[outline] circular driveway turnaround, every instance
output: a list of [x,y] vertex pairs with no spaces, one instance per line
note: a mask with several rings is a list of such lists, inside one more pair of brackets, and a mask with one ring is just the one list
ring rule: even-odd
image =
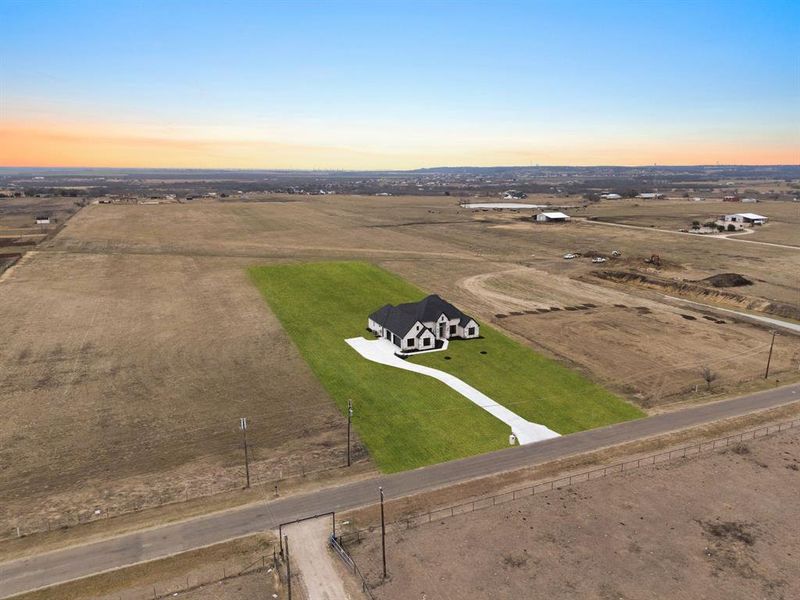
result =
[[363,357],[374,362],[398,368],[415,372],[435,378],[456,391],[481,408],[508,425],[521,444],[527,444],[557,437],[561,435],[546,427],[526,420],[498,403],[462,380],[448,373],[428,367],[422,366],[399,358],[395,355],[396,347],[384,339],[370,340],[361,337],[344,340]]

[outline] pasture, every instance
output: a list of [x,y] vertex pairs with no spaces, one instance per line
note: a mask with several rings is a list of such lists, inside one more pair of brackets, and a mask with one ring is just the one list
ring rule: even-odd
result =
[[[248,268],[300,262],[368,260],[403,279],[412,289],[436,292],[516,342],[649,410],[678,401],[701,401],[709,395],[741,393],[762,381],[770,338],[769,329],[725,319],[725,325],[712,322],[694,310],[669,306],[656,292],[610,284],[587,276],[594,267],[586,261],[564,261],[560,255],[569,250],[619,250],[632,267],[654,251],[669,260],[669,276],[697,279],[721,272],[738,271],[756,283],[745,290],[748,295],[798,304],[797,249],[577,222],[564,226],[539,226],[523,220],[525,213],[468,211],[449,197],[269,196],[257,201],[151,205],[89,205],[73,216],[59,233],[40,244],[0,280],[0,403],[14,418],[0,421],[0,533],[10,532],[16,524],[41,526],[45,517],[57,522],[99,509],[132,507],[210,493],[242,485],[243,469],[238,417],[249,416],[254,475],[262,482],[327,467],[343,475],[347,419],[247,275]],[[800,342],[795,335],[777,337],[768,386],[797,377]],[[720,376],[708,392],[699,373],[708,364]],[[351,331],[342,338],[365,333],[362,313]],[[565,308],[587,302],[597,308],[571,312]],[[561,311],[530,313],[540,306],[559,307]],[[775,210],[791,211],[795,205],[774,203]],[[361,452],[359,459],[364,469],[374,464]],[[441,457],[457,455],[440,444]]]

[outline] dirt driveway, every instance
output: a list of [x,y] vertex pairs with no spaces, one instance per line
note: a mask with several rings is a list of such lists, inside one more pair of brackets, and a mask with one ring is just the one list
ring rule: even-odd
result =
[[283,528],[283,535],[288,537],[292,567],[299,572],[304,594],[302,597],[308,600],[360,600],[365,597],[355,590],[354,583],[347,579],[347,575],[338,563],[338,559],[329,548],[328,540],[332,530],[331,518],[327,516],[288,525]]

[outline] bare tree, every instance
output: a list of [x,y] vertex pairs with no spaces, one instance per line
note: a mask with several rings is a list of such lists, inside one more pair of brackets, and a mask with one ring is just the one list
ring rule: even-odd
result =
[[703,378],[706,383],[709,390],[711,389],[711,384],[716,380],[718,376],[710,367],[704,366],[701,370],[701,374]]

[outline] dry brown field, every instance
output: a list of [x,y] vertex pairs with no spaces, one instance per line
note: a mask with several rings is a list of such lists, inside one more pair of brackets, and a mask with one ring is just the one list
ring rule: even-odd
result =
[[[55,196],[44,198],[0,198],[0,254],[23,253],[31,248],[62,222],[77,210],[75,204],[76,198]],[[35,225],[35,217],[40,214],[49,215],[58,222],[46,226]]]
[[[592,280],[587,260],[565,261],[560,256],[569,250],[621,250],[631,265],[653,252],[663,255],[672,273],[693,279],[733,270],[755,279],[747,294],[800,305],[795,274],[800,253],[795,249],[575,222],[562,226],[537,225],[520,219],[528,213],[469,211],[449,197],[274,197],[267,202],[87,206],[62,229],[0,278],[0,403],[11,418],[0,422],[0,531],[82,517],[227,489],[244,483],[238,417],[249,416],[254,479],[259,483],[322,468],[337,468],[344,463],[345,422],[245,275],[247,267],[276,261],[358,259],[373,261],[428,290],[439,293],[542,352],[557,357],[647,408],[744,388],[761,376],[769,337],[768,329],[724,318],[725,325],[709,321],[700,313],[661,302],[656,294]],[[800,341],[788,334],[776,342],[772,373],[783,382],[797,376]],[[710,393],[703,390],[700,366],[710,366],[720,375]],[[542,306],[562,308],[545,314],[509,315]],[[578,302],[596,304],[591,310],[567,311]]]
[[726,599],[730,598],[786,600],[800,596],[800,572],[798,568],[800,508],[796,500],[800,487],[800,433],[790,431],[737,444],[722,451],[669,462],[553,490],[479,511],[399,530],[390,529],[386,539],[389,579],[381,584],[381,540],[377,532],[349,548],[379,600],[518,598],[580,598],[606,600],[623,598]]
[[745,212],[752,212],[766,216],[770,219],[767,225],[753,228],[753,234],[738,235],[739,239],[749,241],[759,241],[800,246],[800,202],[776,201],[763,201],[756,203],[724,202],[718,199],[710,199],[700,202],[695,202],[690,199],[649,201],[632,199],[633,200],[606,201],[587,207],[586,216],[596,217],[601,221],[645,227],[652,227],[677,231],[681,229],[690,229],[693,221],[697,220],[701,223],[714,220],[721,215]]

